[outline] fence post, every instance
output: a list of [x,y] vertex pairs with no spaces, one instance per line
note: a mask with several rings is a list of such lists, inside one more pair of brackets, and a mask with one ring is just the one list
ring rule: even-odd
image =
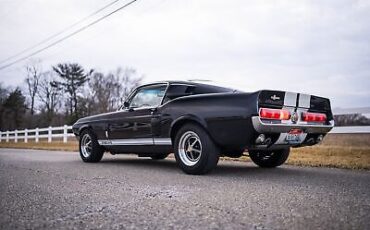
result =
[[6,131],[6,142],[9,142],[9,131]]
[[63,130],[63,142],[66,143],[67,143],[67,139],[68,135],[67,137],[68,128],[67,130],[67,125],[64,125]]
[[35,142],[38,143],[39,141],[39,128],[36,128],[35,135]]
[[51,143],[52,141],[52,128],[50,125],[48,128],[48,142]]
[[24,140],[25,143],[28,143],[28,129],[25,129]]
[[17,143],[18,141],[18,130],[16,129],[14,133],[14,142]]

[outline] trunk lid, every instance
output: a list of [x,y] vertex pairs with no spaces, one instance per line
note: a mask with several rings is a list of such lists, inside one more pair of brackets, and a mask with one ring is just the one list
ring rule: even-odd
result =
[[258,99],[258,108],[273,108],[277,109],[286,108],[294,108],[295,110],[320,113],[325,113],[329,121],[333,119],[333,117],[329,99],[317,96],[306,94],[290,92],[283,91],[269,90],[261,90]]

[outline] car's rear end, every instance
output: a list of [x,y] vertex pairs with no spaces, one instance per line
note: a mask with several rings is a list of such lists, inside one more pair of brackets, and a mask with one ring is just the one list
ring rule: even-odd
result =
[[311,95],[290,92],[263,90],[259,93],[257,105],[258,116],[252,116],[252,123],[255,130],[254,142],[251,147],[255,149],[283,148],[284,147],[297,147],[317,144],[322,141],[323,137],[333,128],[334,122],[329,99]]

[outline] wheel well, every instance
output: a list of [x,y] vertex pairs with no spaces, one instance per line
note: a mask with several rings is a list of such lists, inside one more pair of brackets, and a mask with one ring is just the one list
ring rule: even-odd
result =
[[170,136],[173,144],[176,136],[176,135],[180,128],[186,124],[194,124],[199,126],[203,128],[205,127],[199,122],[191,119],[184,119],[175,123],[171,129]]
[[86,130],[90,130],[92,129],[88,126],[84,127],[79,130],[79,136],[81,136],[81,133]]

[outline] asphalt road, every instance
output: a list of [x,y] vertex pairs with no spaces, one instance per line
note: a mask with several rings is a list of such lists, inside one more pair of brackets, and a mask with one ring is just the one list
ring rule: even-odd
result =
[[96,164],[82,163],[77,153],[28,150],[0,149],[0,229],[30,228],[35,229],[73,228],[136,229],[370,229],[370,172],[320,168],[308,168],[285,166],[275,169],[261,169],[250,163],[236,162],[220,162],[216,170],[206,176],[192,176],[183,174],[177,167],[173,159],[158,161],[131,156],[106,154],[101,162]]

